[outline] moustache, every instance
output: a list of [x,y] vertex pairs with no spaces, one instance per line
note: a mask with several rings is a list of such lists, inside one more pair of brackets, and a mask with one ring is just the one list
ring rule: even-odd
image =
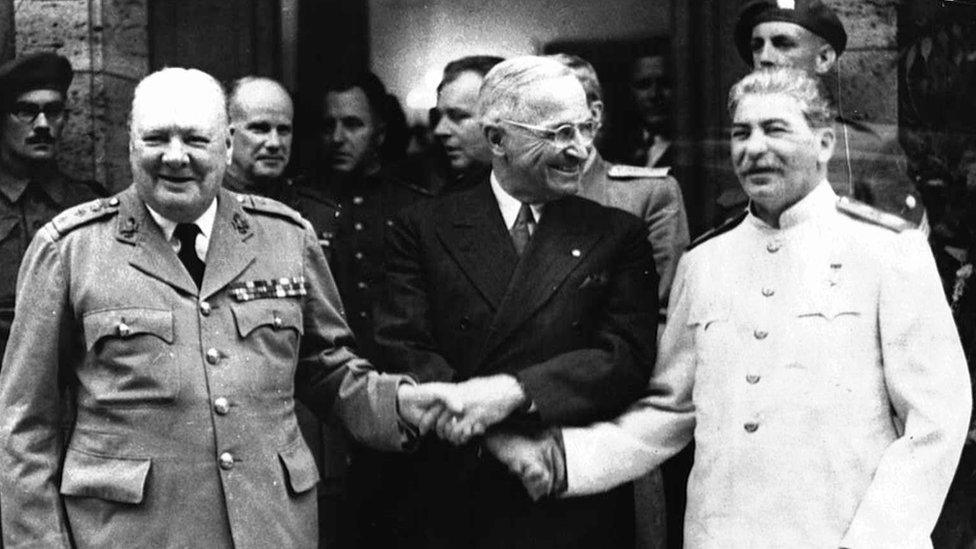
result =
[[53,145],[55,141],[52,135],[46,132],[42,133],[38,133],[27,137],[25,141],[27,145],[44,144]]

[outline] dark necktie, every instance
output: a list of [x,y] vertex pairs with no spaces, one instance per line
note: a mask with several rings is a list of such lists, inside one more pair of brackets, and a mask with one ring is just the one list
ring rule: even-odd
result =
[[530,205],[526,203],[522,203],[514,224],[510,232],[516,250],[519,255],[522,255],[531,237],[535,227],[535,219]]
[[199,289],[201,285],[205,268],[205,264],[198,256],[195,245],[197,235],[201,233],[200,227],[193,223],[181,223],[176,226],[174,236],[180,241],[180,249],[178,253],[178,257],[193,279]]

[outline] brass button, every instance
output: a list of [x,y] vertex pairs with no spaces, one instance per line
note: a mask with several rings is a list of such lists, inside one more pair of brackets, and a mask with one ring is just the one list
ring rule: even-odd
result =
[[364,255],[362,252],[358,252],[358,251],[354,253],[354,257],[358,260],[359,260],[363,259]]
[[368,288],[368,287],[367,283],[361,281],[357,283],[357,288],[361,290],[364,290]]
[[214,348],[210,348],[210,349],[206,351],[206,360],[210,365],[215,365],[219,362],[220,358],[220,354],[218,350]]
[[212,313],[212,308],[210,304],[205,301],[201,301],[199,304],[200,313],[204,316],[208,316]]
[[353,228],[357,231],[361,231],[364,229],[364,225],[360,222],[355,222]]
[[214,400],[214,408],[215,412],[219,415],[226,415],[230,410],[230,404],[227,398],[223,397],[219,397]]
[[757,384],[760,380],[761,378],[762,377],[756,374],[748,374],[746,377],[746,381],[750,384]]
[[114,207],[119,205],[120,201],[117,197],[113,197],[109,199],[109,205]]
[[754,336],[757,340],[761,340],[765,339],[768,335],[768,332],[760,330],[755,330],[754,332]]
[[758,424],[754,422],[749,422],[744,424],[744,428],[747,432],[751,433],[755,432],[758,428]]
[[234,456],[229,452],[224,452],[219,455],[218,460],[220,467],[225,470],[229,470],[233,469],[234,465]]
[[775,291],[771,288],[764,288],[762,291],[762,295],[765,297],[772,297],[775,293]]
[[771,253],[775,253],[780,250],[781,246],[781,243],[777,241],[770,241],[767,245],[766,250]]
[[364,311],[360,311],[358,315],[359,315],[359,317],[364,319],[367,318],[367,313]]
[[120,322],[117,326],[117,332],[119,336],[124,338],[131,334],[131,328],[124,322]]
[[389,227],[393,227],[394,225],[394,221],[391,219],[387,219],[386,221],[386,225]]
[[354,196],[352,199],[353,204],[357,205],[361,205],[364,201],[364,198],[361,196]]
[[273,324],[276,329],[281,328],[283,324],[282,318],[276,315],[273,319]]

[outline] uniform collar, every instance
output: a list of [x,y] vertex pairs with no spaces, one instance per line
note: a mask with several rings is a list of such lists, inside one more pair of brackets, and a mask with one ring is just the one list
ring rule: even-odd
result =
[[[781,214],[779,220],[779,230],[785,230],[812,220],[836,209],[837,197],[828,181],[824,180],[804,197]],[[756,227],[772,230],[776,230],[754,214],[752,204],[750,204],[748,218]]]
[[34,177],[19,178],[0,168],[0,191],[10,202],[17,202],[23,195],[29,185],[41,191],[51,199],[56,205],[63,205],[65,198],[65,184],[62,175],[56,169],[44,170],[39,170]]
[[[521,208],[522,202],[509,194],[499,183],[494,171],[492,171],[490,177],[490,185],[500,209],[507,228],[511,229],[514,225],[519,211]],[[530,204],[536,224],[540,222],[544,207],[544,203]]]
[[[200,228],[202,236],[205,242],[209,242],[211,237],[217,209],[217,198],[215,197],[208,208],[193,223]],[[171,241],[177,225],[177,222],[168,219],[161,215],[146,204],[146,207],[150,215],[160,228],[167,242]]]

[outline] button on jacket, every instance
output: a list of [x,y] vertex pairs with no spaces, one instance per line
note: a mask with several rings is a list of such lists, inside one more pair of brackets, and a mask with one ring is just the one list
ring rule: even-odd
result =
[[741,224],[687,252],[679,265],[657,367],[646,398],[612,423],[564,431],[570,493],[601,491],[655,466],[682,447],[695,431],[696,452],[689,485],[684,544],[690,548],[747,547],[931,547],[930,535],[958,461],[969,418],[971,400],[965,360],[925,237],[917,230],[892,230],[845,210],[826,182],[781,215],[781,229],[772,228],[750,214]]
[[[294,396],[322,416],[337,412],[351,432],[365,442],[394,451],[402,443],[395,410],[396,376],[379,376],[349,350],[352,337],[337,308],[338,297],[319,245],[304,219],[275,201],[221,191],[202,287],[199,291],[132,188],[113,198],[86,204],[63,213],[39,232],[27,253],[19,280],[17,314],[0,379],[0,419],[3,533],[6,547],[315,547],[317,542],[315,485],[319,477],[310,452],[300,435],[294,412]],[[73,385],[77,416],[64,457],[58,442],[59,381]]]

